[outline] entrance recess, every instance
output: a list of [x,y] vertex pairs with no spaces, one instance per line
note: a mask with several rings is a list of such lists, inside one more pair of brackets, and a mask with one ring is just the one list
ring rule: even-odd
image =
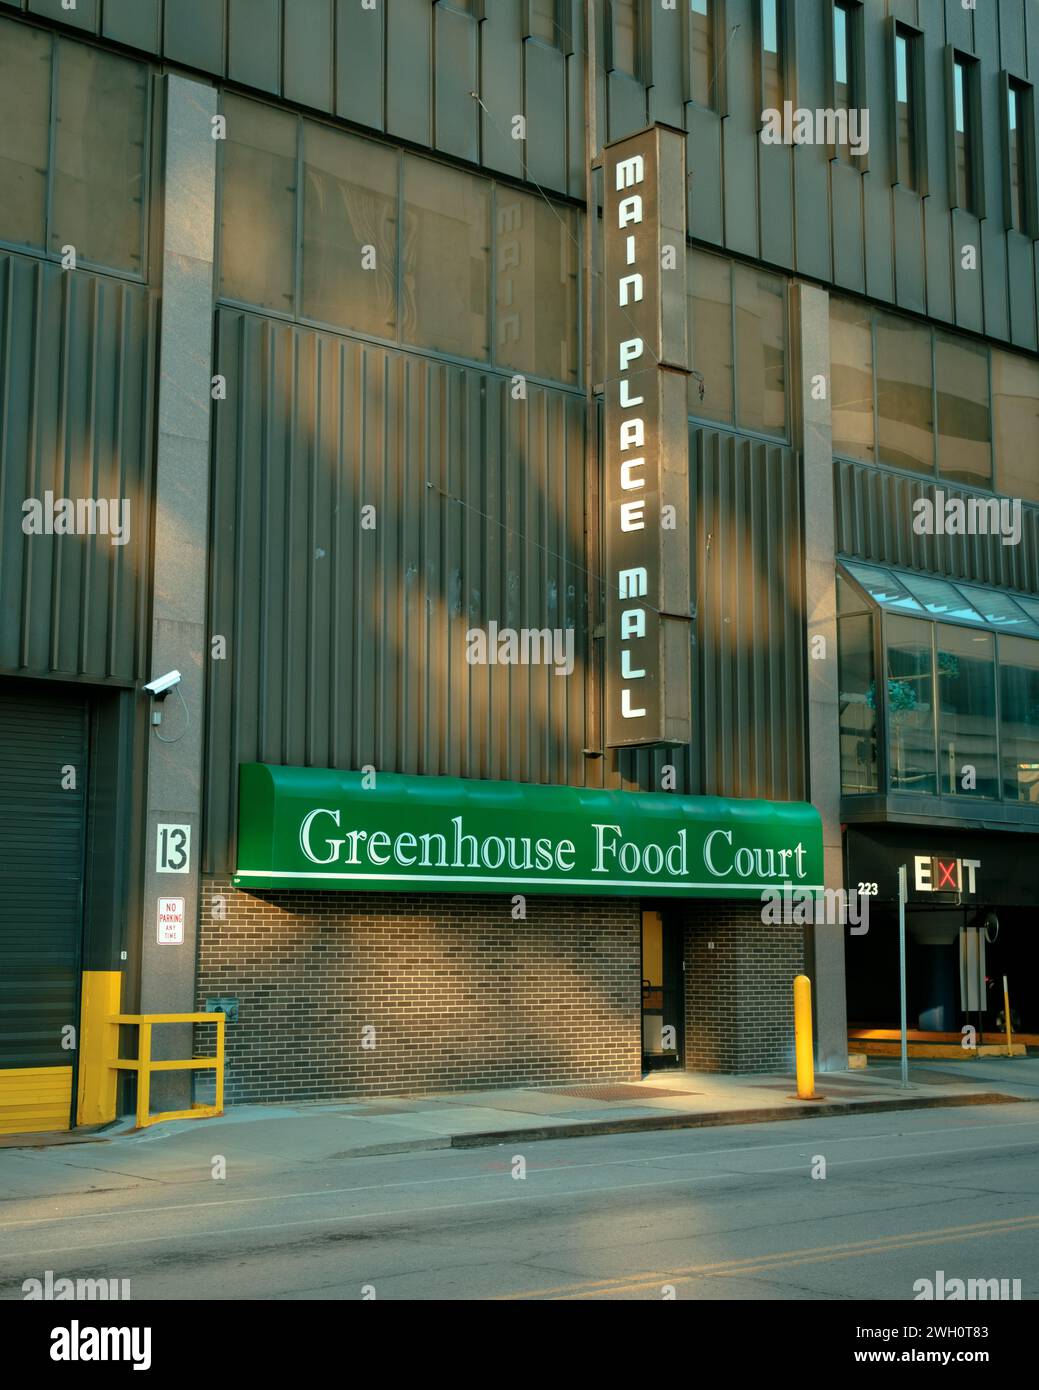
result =
[[1,683],[0,688],[0,1038],[0,1134],[64,1130],[70,1127],[73,1086],[74,1030],[78,1028],[79,978],[82,932],[88,731],[85,701],[37,686]]
[[645,909],[642,913],[642,1049],[644,1070],[681,1066],[683,1062],[684,1018],[683,935],[681,925],[666,921],[660,911]]

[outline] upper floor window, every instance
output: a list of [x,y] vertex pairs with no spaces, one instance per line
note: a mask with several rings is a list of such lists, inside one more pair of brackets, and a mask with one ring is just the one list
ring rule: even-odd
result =
[[689,98],[697,104],[708,109],[715,109],[717,105],[715,85],[715,25],[714,0],[689,0],[690,36],[689,40],[690,84]]
[[562,48],[563,32],[560,0],[527,0],[526,34],[549,46]]
[[462,359],[488,361],[536,377],[573,384],[578,380],[578,213],[495,181],[227,92],[221,101],[228,128],[221,152],[219,294],[225,300]]
[[145,264],[145,203],[149,110],[149,77],[146,65],[12,21],[0,20],[0,241],[63,257],[71,246],[78,264],[141,275]]
[[953,193],[956,207],[980,216],[978,151],[979,147],[979,122],[977,80],[977,64],[974,60],[954,53],[952,68],[953,104]]
[[899,184],[908,190],[921,191],[921,155],[920,146],[922,133],[917,92],[920,35],[898,24],[895,31],[895,117],[896,177]]
[[1033,188],[1035,176],[1032,87],[1013,78],[1008,78],[1006,85],[1007,102],[1006,121],[1006,162],[1005,177],[1007,193],[1007,227],[1030,235],[1035,235],[1034,193]]
[[762,101],[764,109],[781,110],[785,95],[784,71],[785,59],[783,48],[783,0],[761,0],[761,55]]
[[641,79],[643,68],[642,34],[641,30],[642,14],[641,0],[610,0],[609,12],[611,17],[610,36],[610,69]]
[[835,112],[844,114],[844,120],[835,123],[836,139],[834,155],[848,161],[855,152],[851,138],[852,128],[859,129],[860,113],[864,105],[861,74],[861,7],[857,0],[833,0],[833,75]]
[[[993,406],[990,388],[990,351],[985,345],[965,335],[938,331],[913,319],[833,296],[830,303],[833,446],[835,454],[942,477],[979,488],[993,487]],[[1008,390],[1005,411],[996,413],[997,439],[1018,439],[1035,430],[1039,399],[1020,400]],[[1039,468],[1031,468],[1033,489],[1039,487]],[[1029,379],[1032,391],[1039,387],[1039,376]],[[1023,383],[1020,372],[1013,380],[1016,387]],[[998,447],[1012,454],[1008,443]]]
[[690,249],[688,265],[690,342],[694,375],[690,382],[689,411],[691,415],[783,438],[786,433],[787,339],[786,284],[784,278],[757,268],[734,263],[712,254]]

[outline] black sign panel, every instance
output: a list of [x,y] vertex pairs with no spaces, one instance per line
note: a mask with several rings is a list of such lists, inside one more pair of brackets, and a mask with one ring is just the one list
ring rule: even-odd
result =
[[690,678],[691,602],[688,463],[685,135],[669,128],[657,126],[606,147],[604,154],[604,227],[606,375],[605,421],[607,626],[606,649],[606,743],[614,747],[689,743],[692,723]]
[[920,905],[1030,906],[1039,902],[1039,864],[1032,837],[952,830],[910,829],[889,826],[849,827],[845,835],[847,888],[874,895],[878,900],[897,902],[899,865],[906,864],[908,901]]

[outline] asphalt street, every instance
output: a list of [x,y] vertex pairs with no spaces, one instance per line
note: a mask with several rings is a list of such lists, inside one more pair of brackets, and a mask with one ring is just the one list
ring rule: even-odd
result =
[[39,1194],[3,1193],[3,1169],[34,1163],[34,1150],[0,1154],[0,1299],[22,1299],[24,1279],[54,1277],[129,1279],[131,1299],[737,1299],[914,1300],[917,1281],[937,1277],[1019,1279],[1022,1300],[1039,1297],[1039,1105],[1010,1105],[862,1115],[727,1128],[607,1136],[483,1148],[262,1163],[230,1144],[206,1166],[166,1167],[161,1175],[142,1179],[137,1146],[164,1144],[161,1130],[125,1138],[117,1156],[98,1147],[98,1171],[80,1166]]

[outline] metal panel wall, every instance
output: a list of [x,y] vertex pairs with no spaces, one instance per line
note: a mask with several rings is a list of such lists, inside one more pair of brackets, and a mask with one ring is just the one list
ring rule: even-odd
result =
[[1005,545],[998,535],[935,536],[914,534],[912,527],[914,502],[921,498],[933,499],[938,488],[949,498],[966,498],[977,495],[949,483],[844,460],[835,460],[835,487],[837,549],[847,555],[995,586],[1039,594],[1039,507],[1022,505],[1022,535],[1019,545]]
[[[56,263],[0,253],[0,593],[0,671],[137,679],[144,675],[152,499],[151,439],[148,415],[153,335],[149,292],[143,286],[83,271],[68,275]],[[48,489],[57,498],[128,498],[130,542],[116,546],[108,535],[25,535],[22,530],[24,500],[43,497]]]
[[[792,450],[711,430],[693,430],[694,587],[699,590],[697,736],[690,750],[586,756],[587,594],[600,568],[585,555],[586,476],[583,397],[531,386],[528,401],[513,401],[507,376],[452,365],[227,308],[217,314],[217,370],[227,378],[228,400],[216,406],[211,545],[210,632],[227,640],[227,658],[209,663],[205,870],[225,871],[230,863],[239,762],[251,761],[530,781],[661,789],[662,767],[677,764],[677,790],[783,798],[804,794],[803,605],[799,472]],[[493,621],[501,627],[574,628],[575,672],[566,679],[545,666],[468,665],[465,632]]]
[[[651,7],[646,83],[618,73],[601,76],[600,134],[615,138],[644,125],[648,113],[688,130],[690,229],[697,239],[865,293],[878,299],[1028,348],[1036,342],[1039,245],[1003,227],[1001,138],[1004,121],[998,77],[1001,68],[1030,81],[1039,69],[1039,20],[1022,0],[993,0],[969,10],[958,0],[864,5],[866,99],[871,115],[868,175],[830,163],[825,143],[762,149],[757,136],[760,108],[756,0],[729,0],[717,61],[727,74],[724,119],[689,102],[684,8]],[[0,0],[0,11],[18,10],[164,56],[170,60],[492,169],[533,178],[549,191],[583,197],[583,91],[584,7],[580,0],[567,0],[573,56],[524,38],[521,0],[493,0],[483,21],[427,0],[381,0],[374,10],[362,10],[358,0],[81,0],[74,11],[62,10],[60,0]],[[983,163],[989,216],[980,222],[950,208],[947,174],[946,45],[978,57],[983,109]],[[930,178],[927,198],[895,189],[890,164],[892,100],[890,17],[921,26]],[[792,7],[794,44],[786,76],[787,94],[795,105],[814,110],[831,106],[830,0],[798,0]],[[962,270],[960,247],[978,246],[980,270]],[[526,139],[513,139],[512,120],[526,117]],[[600,6],[600,55],[604,50],[606,6]]]

